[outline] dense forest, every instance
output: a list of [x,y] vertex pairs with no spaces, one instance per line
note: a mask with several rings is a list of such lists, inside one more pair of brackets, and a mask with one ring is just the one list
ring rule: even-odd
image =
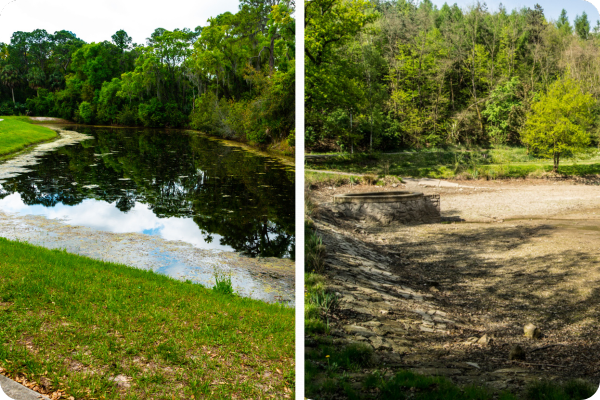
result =
[[[556,21],[545,18],[543,7],[489,10],[485,3],[477,2],[466,8],[445,4],[439,9],[431,1],[331,0],[310,0],[305,3],[306,129],[307,148],[315,150],[385,150],[401,148],[425,148],[451,145],[488,146],[528,144],[522,134],[529,123],[531,132],[540,126],[539,118],[546,103],[559,90],[565,102],[573,98],[572,90],[582,95],[575,107],[585,115],[576,128],[584,127],[589,139],[580,143],[594,144],[598,142],[598,123],[600,92],[600,21],[592,26],[586,14],[577,15],[571,24],[565,10]],[[572,105],[558,104],[558,108],[566,109]]]
[[31,32],[14,32],[9,44],[0,43],[0,115],[52,116],[87,124],[98,124],[155,127],[190,127],[223,137],[241,139],[257,143],[288,142],[293,146],[294,110],[294,39],[293,0],[241,0],[238,13],[227,12],[209,20],[208,25],[169,31],[158,27],[149,37],[145,45],[135,44],[124,30],[117,31],[109,40],[98,43],[86,43],[71,32],[63,30],[51,34],[42,29]]

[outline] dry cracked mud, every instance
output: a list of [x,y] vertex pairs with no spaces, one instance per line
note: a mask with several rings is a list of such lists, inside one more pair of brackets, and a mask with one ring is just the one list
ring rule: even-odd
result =
[[[325,273],[329,290],[338,294],[339,302],[330,322],[334,343],[363,342],[373,347],[376,355],[373,368],[390,372],[401,368],[432,375],[443,375],[460,384],[484,384],[493,389],[519,391],[531,380],[583,378],[596,386],[600,381],[600,201],[600,188],[597,180],[522,180],[518,181],[469,181],[470,187],[426,187],[411,183],[399,188],[366,186],[319,187],[307,192],[315,206],[312,217],[327,249]],[[341,193],[399,189],[440,194],[443,223],[408,226],[394,225],[383,227],[343,219],[331,209],[331,195]],[[522,331],[529,322],[541,328],[541,339],[527,339]],[[525,350],[526,360],[509,360],[510,348],[518,344]],[[307,347],[316,343],[309,338]]]

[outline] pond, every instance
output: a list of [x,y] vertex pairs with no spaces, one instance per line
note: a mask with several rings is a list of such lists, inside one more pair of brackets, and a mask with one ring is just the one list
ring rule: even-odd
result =
[[0,177],[0,211],[22,216],[39,216],[94,230],[119,234],[135,233],[167,240],[184,242],[197,249],[236,253],[249,257],[294,259],[294,169],[275,158],[267,157],[224,141],[216,140],[188,131],[172,130],[67,126],[69,130],[89,135],[90,139],[64,146],[36,157],[34,162],[17,174]]

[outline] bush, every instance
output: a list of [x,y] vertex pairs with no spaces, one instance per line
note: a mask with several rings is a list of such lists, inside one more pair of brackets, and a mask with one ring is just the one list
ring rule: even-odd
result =
[[84,101],[80,104],[79,109],[79,117],[81,121],[87,124],[92,123],[94,118],[94,114],[92,106],[89,102],[85,101]]
[[142,123],[146,127],[159,127],[164,125],[165,117],[163,107],[161,102],[157,98],[153,98],[147,103],[143,103],[139,105],[138,112],[138,117]]
[[126,105],[117,115],[116,120],[119,125],[131,126],[138,125],[139,121],[138,116],[138,109],[134,106]]
[[0,115],[8,116],[13,115],[15,115],[15,109],[13,103],[10,101],[6,101],[1,104],[0,105]]
[[368,185],[372,185],[376,183],[378,179],[375,175],[364,175],[362,178],[363,182]]

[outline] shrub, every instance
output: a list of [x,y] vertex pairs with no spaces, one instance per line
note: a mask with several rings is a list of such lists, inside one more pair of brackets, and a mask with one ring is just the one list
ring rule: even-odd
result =
[[363,182],[368,185],[372,185],[376,183],[378,179],[377,176],[373,175],[364,175],[362,178]]
[[125,105],[117,115],[116,120],[119,125],[123,125],[130,126],[136,125],[139,123],[138,114],[138,110],[136,106]]
[[84,101],[80,104],[79,109],[79,117],[81,121],[87,124],[93,122],[94,114],[92,106],[89,102],[85,101]]

